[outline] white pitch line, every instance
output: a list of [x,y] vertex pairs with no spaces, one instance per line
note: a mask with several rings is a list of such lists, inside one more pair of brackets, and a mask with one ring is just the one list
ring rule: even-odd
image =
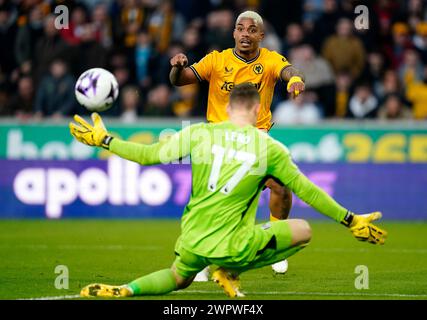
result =
[[[287,291],[283,292],[277,291],[265,291],[261,292],[244,292],[245,294],[250,295],[274,295],[278,296],[283,295],[306,295],[329,296],[370,296],[374,297],[378,296],[389,297],[426,297],[427,299],[427,294],[408,294],[386,293],[361,293],[357,292],[351,293],[352,292],[344,293],[322,292],[303,292]],[[219,291],[201,290],[185,290],[181,291],[174,292],[179,294],[192,293],[204,293],[209,294],[216,293]]]
[[0,249],[6,248],[9,249],[19,249],[42,250],[48,250],[52,249],[59,250],[108,250],[112,251],[129,250],[154,251],[164,249],[164,247],[158,246],[138,246],[132,245],[134,246],[116,245],[71,245],[73,244],[55,245],[50,246],[44,245],[33,245],[29,244],[19,245],[0,245]]
[[30,298],[26,298],[16,299],[19,300],[58,300],[73,299],[80,298],[80,295],[65,295],[63,296],[52,296],[48,297]]
[[[391,297],[414,298],[419,298],[423,297],[427,298],[427,294],[409,294],[387,293],[361,293],[357,292],[351,293],[352,292],[344,293],[322,292],[306,292],[286,291],[284,292],[276,291],[254,292],[245,292],[248,298],[252,295],[273,295],[278,297],[282,295],[285,296],[335,296],[342,297],[346,296],[367,297]],[[66,295],[62,296],[41,297],[37,298],[30,298],[16,299],[19,300],[60,300],[73,299],[80,298],[80,295]],[[213,294],[220,293],[220,291],[202,290],[186,290],[174,292],[174,294],[184,294],[188,293],[205,294]]]

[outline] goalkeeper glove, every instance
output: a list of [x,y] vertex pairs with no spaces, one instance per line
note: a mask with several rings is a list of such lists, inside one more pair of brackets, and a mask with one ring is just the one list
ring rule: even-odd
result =
[[304,83],[301,77],[297,76],[292,76],[288,82],[287,87],[287,91],[289,92],[294,96],[292,97],[296,97],[300,94],[301,93],[299,92],[304,90]]
[[367,241],[374,244],[384,244],[387,233],[386,231],[379,228],[370,222],[380,219],[382,216],[381,212],[375,212],[361,215],[357,215],[351,212],[348,212],[342,223],[348,227],[352,233],[358,240],[363,241]]
[[109,136],[107,131],[103,123],[102,119],[98,113],[92,113],[91,117],[93,122],[93,126],[87,122],[81,117],[77,115],[74,116],[74,121],[78,123],[70,122],[69,126],[71,134],[79,141],[87,145],[92,146],[99,146],[109,150],[109,145],[113,138],[114,137]]

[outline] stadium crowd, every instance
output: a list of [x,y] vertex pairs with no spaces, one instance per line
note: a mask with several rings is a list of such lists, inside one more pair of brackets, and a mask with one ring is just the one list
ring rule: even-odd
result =
[[[199,60],[208,52],[234,47],[233,31],[236,15],[247,9],[258,11],[264,20],[266,34],[262,46],[281,53],[306,75],[306,91],[294,100],[288,98],[285,84],[279,83],[272,103],[273,121],[280,124],[305,124],[318,122],[325,118],[374,119],[427,119],[427,6],[425,0],[380,0],[376,1],[328,0],[303,0],[299,1],[265,0],[84,0],[77,1],[56,0],[0,0],[0,116],[12,116],[26,122],[44,118],[59,119],[75,113],[85,113],[74,98],[74,82],[84,70],[95,67],[103,67],[113,72],[119,82],[120,96],[114,107],[104,113],[118,118],[130,124],[142,116],[173,117],[205,116],[208,84],[192,85],[175,88],[169,82],[170,58],[181,51],[187,55],[190,64]],[[369,29],[356,30],[354,21],[358,15],[353,9],[360,4],[369,7]],[[69,28],[59,29],[56,25],[55,7],[65,5],[69,10]]]

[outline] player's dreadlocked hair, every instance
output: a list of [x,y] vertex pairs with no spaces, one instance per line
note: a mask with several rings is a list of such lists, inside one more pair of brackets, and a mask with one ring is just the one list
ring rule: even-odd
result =
[[249,109],[253,107],[254,104],[260,102],[260,97],[257,89],[254,84],[247,82],[241,84],[235,85],[233,89],[231,90],[229,102],[231,107],[238,105],[240,106],[244,106]]

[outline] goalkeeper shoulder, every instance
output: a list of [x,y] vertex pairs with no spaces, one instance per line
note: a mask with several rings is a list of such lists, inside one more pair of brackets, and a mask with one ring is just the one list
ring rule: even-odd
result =
[[91,117],[93,124],[89,123],[81,117],[77,115],[74,116],[74,122],[69,123],[70,133],[80,142],[90,146],[102,147],[117,155],[122,158],[144,165],[151,165],[155,164],[166,163],[186,156],[189,151],[185,149],[179,141],[184,131],[182,131],[170,138],[161,142],[147,145],[125,141],[111,136],[107,131],[101,117],[98,113],[92,113]]

